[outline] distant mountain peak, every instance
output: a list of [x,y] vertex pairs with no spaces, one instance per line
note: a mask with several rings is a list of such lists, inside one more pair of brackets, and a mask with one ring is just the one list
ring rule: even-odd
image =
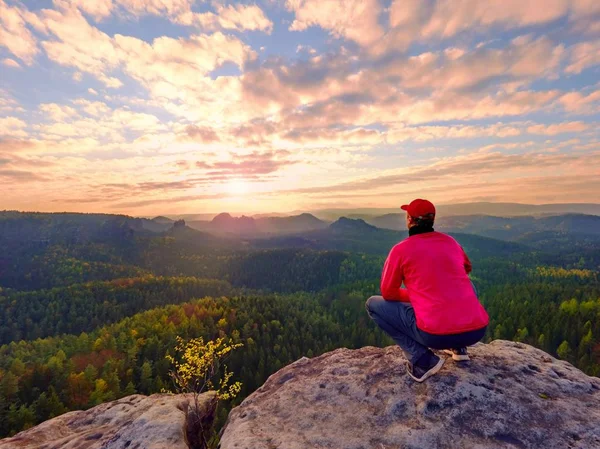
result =
[[334,230],[345,231],[352,231],[371,232],[377,230],[377,228],[367,223],[362,219],[352,219],[345,217],[340,217],[338,220],[330,225],[330,229]]
[[221,232],[239,234],[248,234],[256,232],[256,223],[254,218],[243,215],[240,217],[234,217],[228,213],[222,213],[213,218],[210,224],[212,225],[217,232]]
[[150,221],[153,221],[157,223],[165,224],[172,223],[175,221],[165,216],[158,216],[154,218]]
[[216,222],[224,220],[232,220],[234,217],[230,214],[226,212],[222,212],[215,216],[212,220],[212,222]]

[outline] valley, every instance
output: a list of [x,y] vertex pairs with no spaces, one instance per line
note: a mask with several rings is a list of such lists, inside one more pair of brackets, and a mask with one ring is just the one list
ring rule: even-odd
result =
[[[228,215],[217,220],[233,222],[226,232],[193,229],[184,221],[161,217],[151,220],[125,216],[88,214],[36,214],[5,212],[0,215],[0,321],[0,436],[7,436],[69,410],[81,409],[137,392],[149,394],[170,388],[170,366],[164,357],[172,352],[177,338],[228,336],[245,346],[230,359],[229,366],[243,384],[242,395],[219,409],[219,423],[223,423],[229,409],[261,385],[269,375],[302,356],[312,357],[339,347],[386,346],[392,342],[371,324],[363,309],[366,298],[378,291],[382,264],[391,246],[406,237],[406,232],[379,228],[361,219],[340,218],[330,224],[308,216],[255,220],[263,230],[253,233],[241,232],[240,220]],[[440,229],[449,230],[469,255],[474,265],[472,276],[491,318],[486,340],[509,339],[529,343],[569,361],[589,374],[600,375],[600,289],[598,278],[600,259],[600,237],[595,226],[598,216],[564,215],[544,218],[450,217],[440,220]],[[496,230],[511,225],[506,234],[498,235]]]

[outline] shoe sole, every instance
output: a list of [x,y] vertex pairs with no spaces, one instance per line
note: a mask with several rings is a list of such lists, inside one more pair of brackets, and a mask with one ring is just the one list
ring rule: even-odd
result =
[[407,373],[411,378],[417,382],[421,383],[438,372],[443,367],[445,360],[446,359],[441,358],[440,359],[436,365],[428,371],[420,378],[415,377],[410,371],[411,370],[407,369]]
[[469,355],[458,355],[454,353],[450,350],[444,350],[443,352],[449,355],[451,355],[453,360],[456,361],[469,361],[470,359]]

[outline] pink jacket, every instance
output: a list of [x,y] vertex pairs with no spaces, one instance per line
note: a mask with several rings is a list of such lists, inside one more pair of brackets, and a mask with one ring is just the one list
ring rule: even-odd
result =
[[[414,309],[418,328],[428,333],[440,335],[456,334],[481,329],[489,323],[489,316],[477,298],[468,276],[471,270],[471,263],[461,246],[451,236],[438,232],[429,232],[411,236],[393,247],[385,263],[381,281],[381,293],[385,300],[410,302]],[[406,288],[401,288],[403,281]]]

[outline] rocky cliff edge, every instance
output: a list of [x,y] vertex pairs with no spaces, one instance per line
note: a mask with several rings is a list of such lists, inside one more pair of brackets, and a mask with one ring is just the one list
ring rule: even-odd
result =
[[[186,418],[188,406],[194,402],[191,395],[156,394],[151,396],[133,395],[114,401],[102,404],[85,411],[75,411],[64,414],[18,434],[14,437],[0,440],[0,449],[187,449],[201,437],[196,429],[189,428]],[[198,397],[198,409],[210,419],[214,416],[214,408],[216,404],[214,393],[208,392]]]
[[422,384],[416,383],[406,375],[405,360],[398,347],[377,348],[367,347],[357,350],[340,349],[312,359],[302,359],[277,372],[258,390],[231,412],[221,440],[221,449],[500,449],[576,449],[600,449],[600,379],[586,375],[568,363],[550,357],[547,353],[524,344],[498,340],[488,344],[479,344],[469,349],[472,361],[458,363],[449,358],[440,372]]

